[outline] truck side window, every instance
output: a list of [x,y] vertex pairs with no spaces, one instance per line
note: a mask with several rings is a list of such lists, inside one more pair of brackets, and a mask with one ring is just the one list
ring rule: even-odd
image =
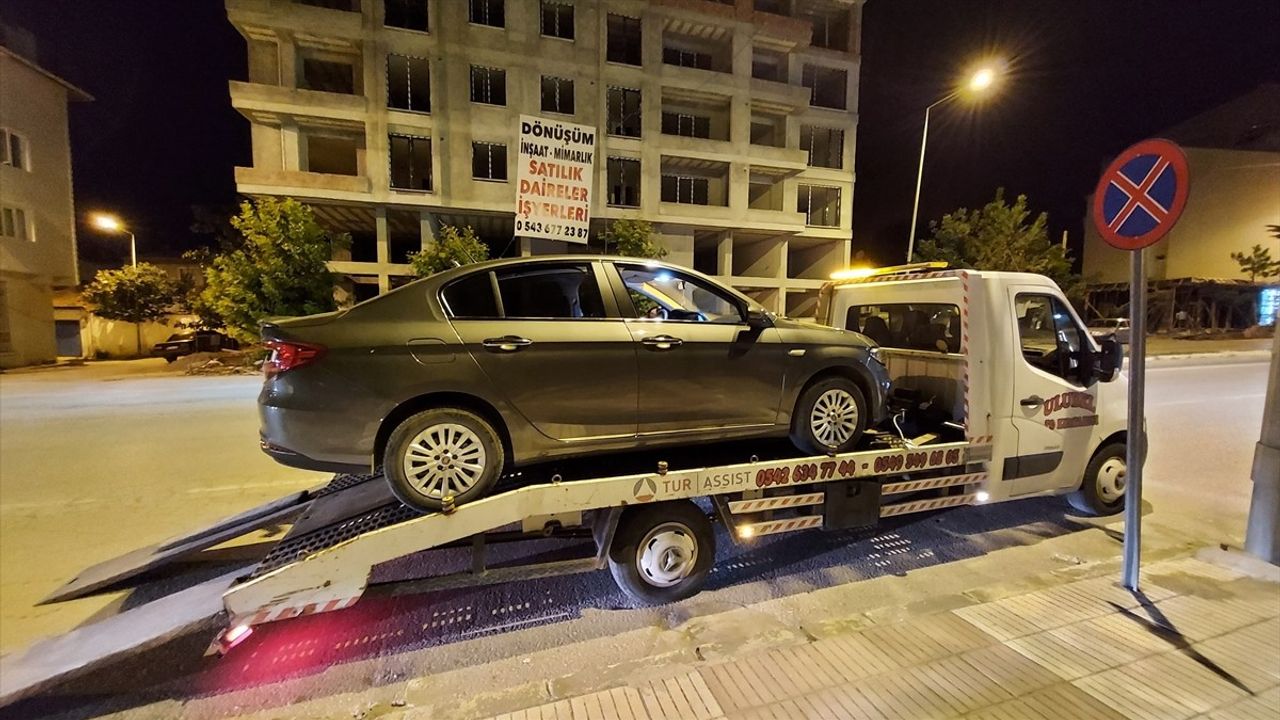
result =
[[1015,299],[1015,310],[1023,357],[1030,365],[1075,383],[1080,383],[1081,348],[1083,341],[1080,328],[1076,324],[1064,303],[1054,296],[1046,295],[1018,294]]
[[848,308],[845,321],[845,329],[862,333],[883,347],[936,352],[959,353],[961,344],[960,339],[961,321],[959,307],[953,304],[931,303],[893,303],[895,304],[857,305]]

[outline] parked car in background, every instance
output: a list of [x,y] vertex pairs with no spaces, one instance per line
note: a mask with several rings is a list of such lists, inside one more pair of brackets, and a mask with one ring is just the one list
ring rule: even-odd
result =
[[697,272],[664,263],[620,257],[550,256],[489,261],[442,272],[340,312],[265,322],[262,336],[270,351],[259,401],[262,450],[288,466],[364,473],[381,466],[393,491],[407,505],[423,510],[439,509],[447,496],[460,503],[486,495],[504,469],[550,458],[740,438],[786,436],[810,454],[846,452],[855,446],[866,428],[883,417],[889,380],[874,343],[858,333],[775,317],[748,297]]
[[167,340],[154,345],[151,354],[156,357],[164,357],[166,361],[172,363],[179,357],[199,352],[214,352],[222,350],[232,350],[239,349],[238,341],[220,332],[207,330],[188,330],[172,334]]
[[1130,339],[1130,326],[1128,318],[1104,318],[1093,321],[1087,328],[1088,332],[1095,338],[1114,336],[1118,343],[1128,344]]

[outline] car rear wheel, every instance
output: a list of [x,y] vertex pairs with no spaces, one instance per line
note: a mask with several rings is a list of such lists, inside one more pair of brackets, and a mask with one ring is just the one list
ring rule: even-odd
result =
[[856,383],[847,377],[833,376],[817,382],[804,391],[797,403],[796,412],[793,419],[791,437],[794,444],[803,451],[815,454],[823,454],[847,452],[855,447],[866,428],[866,401]]
[[403,421],[389,436],[383,464],[384,472],[393,492],[404,504],[424,512],[433,512],[441,509],[447,498],[454,504],[461,504],[484,496],[492,488],[502,471],[505,459],[503,445],[494,428],[480,416],[462,409],[442,408],[417,413]]

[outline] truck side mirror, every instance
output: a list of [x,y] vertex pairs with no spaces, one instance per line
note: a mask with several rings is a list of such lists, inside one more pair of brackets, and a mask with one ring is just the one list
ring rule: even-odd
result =
[[1124,354],[1122,346],[1113,335],[1100,340],[1100,350],[1095,356],[1095,375],[1101,382],[1111,382],[1118,376],[1123,363]]

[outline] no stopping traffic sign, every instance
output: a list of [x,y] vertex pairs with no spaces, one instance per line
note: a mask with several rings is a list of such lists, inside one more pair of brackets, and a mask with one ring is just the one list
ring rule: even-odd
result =
[[1186,203],[1189,185],[1187,162],[1183,151],[1175,144],[1165,139],[1148,139],[1133,145],[1118,156],[1104,171],[1094,192],[1092,214],[1095,225],[1103,240],[1113,247],[1124,250],[1137,250],[1152,245],[1168,233],[1178,219]]

